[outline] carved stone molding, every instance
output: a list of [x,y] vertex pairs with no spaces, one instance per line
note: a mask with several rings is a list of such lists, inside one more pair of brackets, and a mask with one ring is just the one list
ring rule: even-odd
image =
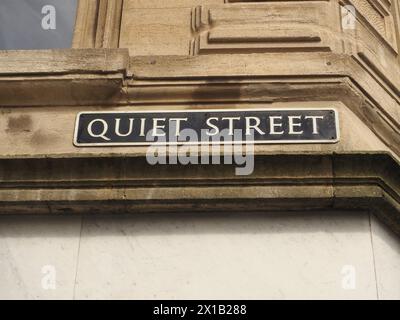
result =
[[73,48],[117,48],[119,43],[120,25],[122,10],[123,0],[79,0],[75,28],[73,43]]
[[367,24],[370,29],[378,32],[393,48],[393,49],[397,50],[397,45],[394,21],[395,18],[393,13],[394,9],[393,9],[391,1],[387,0],[341,0],[341,3],[348,5],[349,4],[353,5],[356,9],[356,14],[358,15],[358,19],[363,21],[363,23]]
[[[291,101],[341,101],[348,105],[394,152],[400,155],[400,96],[398,90],[398,83],[383,80],[367,70],[354,59],[346,55],[339,55],[331,53],[304,53],[256,54],[231,56],[229,60],[220,55],[210,55],[191,57],[138,57],[130,59],[127,50],[115,50],[67,50],[34,52],[34,61],[28,59],[33,56],[31,52],[0,53],[0,105],[5,106],[67,106],[102,105],[106,106],[155,104],[159,105],[217,103],[241,103],[245,102],[264,103]],[[307,58],[307,68],[303,65]],[[288,61],[285,66],[281,61]],[[227,63],[230,67],[223,67]]]
[[291,52],[312,51],[331,51],[334,47],[339,45],[332,35],[332,28],[333,22],[332,15],[327,14],[330,10],[332,4],[327,2],[301,3],[296,2],[284,3],[265,1],[256,6],[252,5],[210,7],[200,6],[193,9],[191,23],[194,37],[191,43],[190,51],[192,55],[203,54],[228,53],[274,52],[279,51]]
[[189,166],[172,166],[165,170],[165,166],[149,166],[144,158],[130,158],[124,157],[102,158],[4,159],[0,160],[0,203],[2,214],[19,213],[44,214],[128,212],[144,212],[213,211],[260,211],[265,212],[283,210],[326,210],[339,209],[370,210],[391,227],[400,236],[400,165],[389,156],[382,154],[333,154],[329,155],[286,155],[256,156],[256,172],[250,177],[234,177],[232,166],[196,166],[196,170]]

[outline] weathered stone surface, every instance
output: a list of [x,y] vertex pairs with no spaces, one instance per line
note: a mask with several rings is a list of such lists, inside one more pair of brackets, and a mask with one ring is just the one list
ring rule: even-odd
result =
[[[80,0],[72,50],[0,51],[0,270],[0,298],[239,298],[354,298],[383,299],[400,297],[398,284],[400,219],[400,4],[398,0],[251,1],[247,0]],[[150,165],[146,160],[147,147],[74,147],[73,139],[76,116],[81,111],[125,111],[268,108],[335,108],[339,114],[340,142],[333,144],[256,145],[254,174],[237,177],[234,165]],[[47,291],[41,287],[42,267],[50,264],[57,268],[58,291]],[[354,267],[357,273],[357,287],[346,291],[341,284],[344,266]],[[344,5],[355,5],[355,16],[346,9]]]
[[[398,48],[398,2],[370,1],[371,5],[358,1],[350,1],[358,9],[353,29],[348,29],[342,20],[347,17],[339,1],[301,1],[295,2],[257,1],[171,1],[166,4],[153,1],[106,1],[80,0],[73,50],[27,51],[0,51],[0,123],[2,143],[0,147],[0,200],[5,212],[23,212],[25,207],[36,213],[87,212],[91,210],[146,211],[203,210],[245,208],[252,210],[307,208],[369,208],[397,231],[399,227],[400,90]],[[146,148],[75,148],[72,143],[76,114],[81,111],[105,111],[219,108],[254,108],[333,107],[339,111],[341,138],[339,143],[326,145],[256,145],[256,172],[246,179],[235,177],[233,166],[149,166],[144,159]]]

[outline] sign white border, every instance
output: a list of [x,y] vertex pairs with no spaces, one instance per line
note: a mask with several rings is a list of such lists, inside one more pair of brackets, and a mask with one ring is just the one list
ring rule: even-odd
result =
[[[237,144],[245,144],[249,143],[256,144],[332,144],[340,142],[340,136],[339,113],[335,108],[275,108],[271,109],[259,108],[245,108],[243,109],[200,109],[194,110],[190,109],[168,110],[122,111],[95,111],[79,112],[76,117],[74,134],[73,145],[77,147],[105,147],[150,146],[187,145],[214,145]],[[291,110],[312,111],[333,111],[335,115],[335,119],[336,139],[326,140],[266,140],[248,141],[244,140],[238,141],[207,141],[191,142],[193,141],[185,142],[134,142],[112,143],[114,142],[106,143],[78,143],[77,139],[79,124],[79,119],[82,114],[124,114],[128,113],[132,114],[139,113],[141,114],[146,113],[156,113],[160,114],[165,113],[183,113],[206,112],[236,112],[259,111],[293,111]]]

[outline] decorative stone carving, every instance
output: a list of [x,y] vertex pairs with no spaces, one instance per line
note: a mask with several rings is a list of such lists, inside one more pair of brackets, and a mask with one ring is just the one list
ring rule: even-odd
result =
[[229,5],[217,7],[196,7],[192,12],[192,29],[194,33],[194,38],[191,45],[191,54],[198,54],[258,52],[274,52],[283,51],[287,52],[316,51],[331,51],[337,44],[331,33],[332,22],[331,15],[328,15],[330,4],[326,2],[316,3],[293,3],[265,2],[256,6],[252,5],[241,5],[240,7]]

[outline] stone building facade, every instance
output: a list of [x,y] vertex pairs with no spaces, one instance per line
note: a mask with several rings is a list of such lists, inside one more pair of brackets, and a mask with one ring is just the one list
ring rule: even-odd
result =
[[[78,0],[72,49],[0,51],[0,209],[0,298],[345,298],[400,299],[400,4],[398,0],[301,0],[294,1],[204,0]],[[241,110],[333,109],[337,112],[340,137],[336,143],[263,143],[254,145],[254,173],[236,176],[234,164],[150,165],[147,156],[148,146],[76,146],[74,137],[77,115],[82,112],[147,112],[221,110]]]

